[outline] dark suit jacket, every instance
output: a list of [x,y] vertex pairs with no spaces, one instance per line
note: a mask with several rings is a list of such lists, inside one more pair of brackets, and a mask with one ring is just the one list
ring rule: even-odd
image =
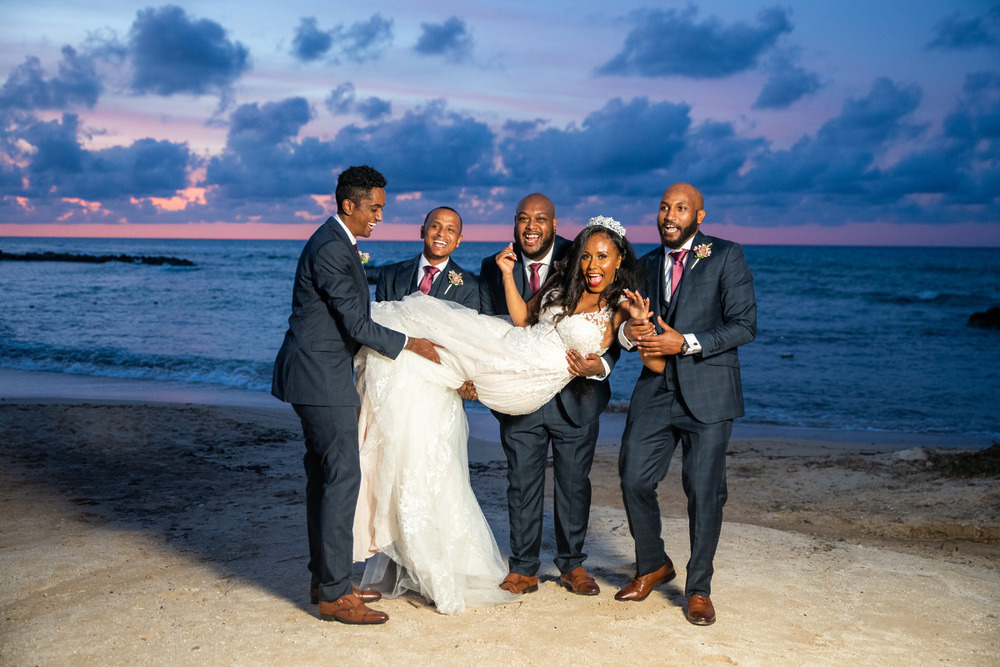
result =
[[[460,266],[451,258],[444,275],[438,275],[433,284],[429,295],[437,298],[456,302],[478,312],[480,305],[478,278]],[[376,284],[375,301],[400,300],[410,294],[418,291],[419,280],[422,276],[417,277],[421,255],[414,258],[382,267]],[[461,274],[462,285],[452,285],[449,281],[450,272]]]
[[272,394],[284,402],[312,405],[356,406],[360,404],[353,378],[353,359],[360,346],[365,345],[385,356],[395,358],[405,346],[406,335],[377,324],[371,319],[368,285],[364,269],[350,239],[335,218],[331,217],[312,235],[301,253],[296,270],[289,326],[275,361],[272,382]]
[[[576,377],[558,394],[556,398],[571,423],[577,426],[583,426],[597,419],[609,402],[611,393],[607,379],[600,381]],[[503,275],[496,263],[494,255],[483,258],[479,280],[481,312],[488,315],[509,315],[503,285]],[[517,258],[513,272],[515,282],[526,301],[530,298],[530,286],[526,277],[520,249],[515,247]],[[563,260],[571,245],[567,239],[557,236],[554,243],[553,263]],[[602,356],[608,364],[609,369],[613,369],[620,354],[620,349],[616,343]]]
[[[664,319],[676,332],[694,334],[703,348],[699,354],[675,357],[678,389],[692,416],[702,423],[714,423],[742,416],[744,411],[739,361],[737,347],[754,340],[756,332],[756,306],[751,272],[739,244],[697,232],[692,247],[711,243],[711,255],[702,259],[690,258]],[[664,287],[664,249],[659,247],[639,259],[646,273],[646,283],[641,293],[649,296],[653,312],[660,311]],[[643,367],[634,390],[630,410],[638,410],[663,382],[662,374],[655,374]],[[665,372],[673,372],[669,361]]]

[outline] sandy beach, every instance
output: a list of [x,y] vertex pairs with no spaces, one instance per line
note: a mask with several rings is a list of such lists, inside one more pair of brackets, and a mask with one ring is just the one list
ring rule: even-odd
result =
[[[507,604],[446,617],[415,595],[375,604],[392,618],[384,627],[360,627],[320,622],[308,598],[301,436],[294,412],[268,395],[191,386],[0,370],[0,665],[271,664],[315,665],[347,660],[359,664],[553,665],[572,664],[931,664],[997,665],[1000,656],[1000,477],[962,477],[964,469],[998,464],[990,442],[918,435],[812,431],[738,425],[729,454],[730,495],[712,590],[719,621],[708,628],[692,626],[683,618],[683,565],[687,558],[687,526],[677,460],[661,489],[665,541],[681,576],[640,603],[617,603],[612,596],[633,574],[632,546],[618,488],[617,451],[625,415],[606,413],[592,479],[595,488],[585,564],[603,588],[600,597],[576,597],[556,585],[551,526],[546,527],[540,590]],[[502,550],[506,552],[505,468],[495,421],[487,412],[470,412],[471,481]]]

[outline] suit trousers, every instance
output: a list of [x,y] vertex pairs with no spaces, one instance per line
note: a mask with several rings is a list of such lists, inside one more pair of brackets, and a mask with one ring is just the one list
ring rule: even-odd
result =
[[306,507],[310,557],[311,587],[319,589],[319,599],[325,601],[334,601],[352,592],[351,576],[353,568],[353,524],[361,478],[357,418],[357,408],[352,406],[317,406],[294,404],[294,409],[300,418],[305,439],[306,451],[303,460],[307,479],[306,492]]
[[535,576],[540,566],[540,551],[542,539],[544,486],[549,442],[552,446],[554,490],[554,518],[557,555],[554,561],[560,572],[569,572],[582,564],[586,558],[583,548],[587,532],[591,499],[590,475],[599,428],[599,419],[579,427],[567,419],[556,397],[534,413],[513,416],[499,414],[501,442],[508,461],[508,500],[511,554],[509,561],[510,572],[527,576]]
[[686,569],[685,597],[696,594],[710,595],[713,564],[722,524],[722,510],[727,498],[726,451],[732,430],[732,420],[707,424],[699,422],[689,415],[678,393],[661,386],[640,410],[629,412],[620,450],[619,467],[624,504],[635,545],[637,575],[641,576],[657,570],[668,561],[662,537],[662,523],[656,488],[666,475],[678,441],[682,446],[682,483],[687,499],[691,554]]

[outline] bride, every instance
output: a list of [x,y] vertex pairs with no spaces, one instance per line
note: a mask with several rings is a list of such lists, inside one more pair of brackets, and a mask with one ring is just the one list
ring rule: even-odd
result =
[[[467,456],[468,421],[457,388],[472,379],[481,403],[504,414],[526,414],[545,404],[572,379],[568,360],[603,354],[614,341],[614,334],[624,318],[645,316],[649,303],[630,291],[638,284],[640,268],[621,224],[604,216],[592,219],[574,241],[562,265],[530,301],[524,303],[513,281],[514,251],[510,245],[496,256],[504,277],[507,302],[513,323],[418,293],[397,301],[372,304],[372,317],[380,324],[439,344],[440,365],[404,352],[394,362],[365,347],[356,357],[357,387],[361,402],[359,422],[362,487],[354,526],[355,561],[379,554],[369,561],[361,587],[379,586],[390,598],[411,589],[435,604],[441,613],[462,613],[466,607],[508,602],[512,596],[498,587],[508,570],[470,485]],[[393,574],[386,574],[389,558],[395,565]]]

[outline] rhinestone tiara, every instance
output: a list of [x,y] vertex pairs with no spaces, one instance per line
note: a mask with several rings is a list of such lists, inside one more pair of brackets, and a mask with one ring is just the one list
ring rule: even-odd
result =
[[601,226],[613,231],[621,237],[625,237],[626,229],[617,221],[610,217],[598,216],[590,219],[586,226],[588,227],[595,226]]

